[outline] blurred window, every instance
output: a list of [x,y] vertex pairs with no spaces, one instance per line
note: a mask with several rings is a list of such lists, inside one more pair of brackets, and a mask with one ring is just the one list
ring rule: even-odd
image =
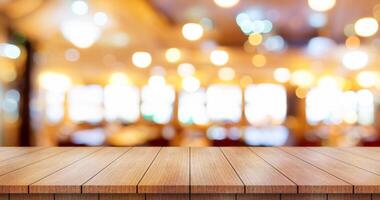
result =
[[111,84],[106,87],[104,93],[105,118],[109,121],[119,120],[123,122],[129,123],[136,122],[139,117],[139,104],[140,100],[138,88],[131,86],[125,85]]
[[242,92],[239,86],[221,85],[211,85],[207,90],[207,96],[206,94],[207,102],[207,111],[208,115],[212,121],[219,122],[237,122],[241,119],[242,109]]
[[68,94],[68,107],[69,115],[70,119],[76,122],[98,123],[102,121],[103,117],[103,87],[96,85],[90,85],[88,86],[78,86],[71,89]]
[[283,123],[286,117],[287,108],[286,91],[284,87],[280,85],[270,84],[260,84],[258,85],[251,85],[246,88],[245,93],[245,115],[248,121],[252,125],[257,126],[274,125],[278,125]]
[[207,114],[206,105],[206,93],[204,89],[201,89],[195,92],[184,92],[186,91],[181,92],[179,100],[179,121],[184,124],[190,124],[203,125],[208,123],[209,121]]

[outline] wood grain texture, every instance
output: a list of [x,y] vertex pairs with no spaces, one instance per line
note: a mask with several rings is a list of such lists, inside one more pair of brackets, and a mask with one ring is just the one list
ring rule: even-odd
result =
[[98,200],[99,198],[98,194],[56,194],[55,196],[55,200]]
[[10,200],[54,200],[54,194],[11,194],[10,196]]
[[326,147],[318,147],[320,148],[309,147],[309,149],[322,153],[328,156],[333,158],[347,163],[358,167],[377,174],[380,175],[380,161],[376,161],[365,157],[348,152],[336,148]]
[[30,153],[44,149],[41,147],[1,147],[0,156],[0,161],[8,160],[8,159],[16,157],[22,155]]
[[252,152],[249,148],[245,147],[225,147],[221,149],[239,176],[242,180],[245,186],[245,192],[248,193],[297,193],[297,187],[294,183],[284,176],[261,158]]
[[99,196],[99,200],[145,200],[145,194],[100,194]]
[[338,148],[341,150],[349,152],[353,154],[354,154],[371,159],[375,160],[380,161],[380,151],[378,149],[380,148],[366,147],[348,147],[346,148]]
[[244,186],[242,182],[219,148],[209,148],[191,148],[191,193],[244,193]]
[[346,163],[327,156],[323,154],[316,152],[306,148],[292,148],[286,147],[281,149],[325,171],[353,185],[354,185],[354,193],[380,193],[380,176],[362,169]]
[[283,194],[285,195],[281,195],[281,200],[328,200],[326,194]]
[[100,149],[101,148],[85,147],[79,147],[81,148],[76,148],[55,156],[49,158],[17,170],[9,173],[0,177],[0,193],[28,193],[28,186],[33,183],[71,164]]
[[235,200],[236,196],[235,194],[192,194],[191,196],[191,200]]
[[236,200],[280,200],[281,198],[280,194],[249,194],[237,194],[237,196]]
[[70,150],[72,148],[51,147],[53,148],[47,148],[36,151],[26,154],[21,155],[4,161],[0,162],[0,175],[4,175],[5,174],[16,170],[45,159],[63,152]]
[[356,194],[358,195],[350,194],[329,194],[328,196],[328,200],[370,200],[372,199],[370,194]]
[[280,171],[286,176],[298,185],[298,192],[301,193],[353,193],[353,186],[317,168],[312,165],[301,160],[279,149],[273,148],[259,148],[251,148],[254,152],[274,167]]
[[146,194],[146,200],[190,200],[190,195],[188,194]]
[[7,194],[0,194],[0,200],[9,200],[9,195]]
[[82,186],[82,192],[85,193],[137,193],[137,185],[142,178],[145,173],[160,149],[159,147],[135,147],[130,150],[125,154],[117,160]]
[[189,169],[190,165],[189,161],[190,161],[189,155],[190,151],[188,147],[169,147],[161,149],[161,150],[138,185],[138,193],[189,193],[190,177],[190,173]]
[[81,186],[87,181],[93,177],[99,172],[115,160],[126,152],[129,148],[108,147],[102,149],[71,165],[50,175],[35,183],[29,186],[29,192],[32,193],[81,193]]

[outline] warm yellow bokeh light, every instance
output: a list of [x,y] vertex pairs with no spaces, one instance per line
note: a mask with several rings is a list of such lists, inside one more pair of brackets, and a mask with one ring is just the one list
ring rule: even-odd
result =
[[234,6],[238,4],[240,0],[214,0],[215,4],[223,8],[229,8]]
[[328,88],[341,88],[342,86],[338,79],[332,76],[327,75],[322,77],[318,80],[318,85],[319,87]]
[[193,65],[189,63],[183,63],[179,65],[177,69],[177,73],[182,77],[185,77],[193,75],[195,71],[195,69],[194,65]]
[[281,82],[279,83],[284,83],[290,80],[291,74],[289,70],[290,69],[284,68],[277,68],[274,72],[274,74],[273,74],[276,81]]
[[254,33],[250,35],[248,39],[249,43],[254,46],[257,46],[261,44],[263,40],[263,38],[261,34],[259,33]]
[[329,10],[335,6],[336,2],[336,0],[308,0],[309,7],[314,10],[320,12],[324,12]]
[[135,52],[132,56],[132,63],[137,67],[142,68],[146,68],[150,65],[152,61],[152,57],[151,57],[150,53],[146,52]]
[[379,78],[379,74],[378,74],[375,72],[368,71],[364,71],[362,72],[361,72],[357,75],[356,80],[359,86],[364,87],[362,88],[367,88],[371,87],[376,86],[377,82],[377,81]]
[[306,70],[298,70],[294,72],[293,72],[291,76],[291,83],[300,87],[307,88],[305,87],[310,87],[314,82],[315,78],[313,74],[310,72]]
[[44,72],[39,75],[38,80],[40,87],[43,89],[55,91],[59,91],[63,92],[67,91],[71,87],[72,83],[71,79],[66,75],[64,74],[53,72]]
[[116,72],[112,74],[111,75],[109,79],[109,84],[116,85],[127,85],[131,84],[131,82],[128,76],[124,73],[118,72]]
[[218,72],[219,79],[225,81],[229,81],[234,79],[235,77],[235,73],[234,69],[233,69],[229,67],[225,67],[221,68]]
[[193,92],[197,91],[200,87],[200,81],[196,78],[192,76],[187,76],[189,77],[185,77],[182,81],[182,88],[187,92]]
[[156,87],[162,86],[166,85],[166,81],[164,77],[159,75],[154,75],[150,77],[148,81],[149,86]]
[[229,55],[226,51],[222,50],[215,50],[211,52],[210,56],[210,60],[214,65],[221,66],[227,64],[229,60]]
[[166,60],[171,63],[175,63],[179,61],[181,58],[181,51],[177,48],[171,48],[166,51],[165,56]]
[[252,61],[253,65],[257,67],[262,67],[266,64],[267,60],[266,62],[266,58],[265,56],[261,54],[256,54],[258,55],[253,56]]
[[186,23],[182,28],[182,33],[185,39],[189,40],[190,41],[194,41],[198,40],[202,37],[204,33],[204,29],[203,28],[200,24],[194,23]]
[[306,98],[307,94],[308,94],[308,90],[305,88],[300,87],[296,89],[295,93],[298,98],[302,99]]
[[356,34],[363,37],[369,37],[374,35],[377,33],[379,26],[377,20],[371,17],[365,17],[367,18],[362,18],[357,21],[356,22],[354,26]]
[[354,49],[360,47],[360,43],[361,43],[360,39],[356,36],[351,36],[347,38],[345,42],[346,47],[349,49]]
[[363,51],[359,50],[354,50],[356,51],[351,51],[344,54],[342,58],[342,63],[347,69],[352,70],[357,70],[363,68],[368,65],[369,61],[369,57],[367,53]]

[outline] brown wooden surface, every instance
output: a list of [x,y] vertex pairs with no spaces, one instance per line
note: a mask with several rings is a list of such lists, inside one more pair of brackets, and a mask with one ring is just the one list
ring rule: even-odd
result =
[[297,193],[297,186],[291,181],[270,165],[261,158],[252,152],[249,148],[245,147],[225,147],[221,149],[245,185],[245,193]]
[[192,148],[191,151],[191,192],[194,193],[244,193],[244,185],[228,161],[224,156],[222,152],[219,148]]
[[253,151],[281,172],[298,185],[298,192],[301,193],[353,193],[353,186],[320,169],[293,156],[279,149],[271,148],[251,148]]
[[49,158],[31,165],[25,167],[9,173],[2,176],[0,176],[0,193],[28,193],[28,186],[45,177],[69,165],[100,149],[98,148],[85,147],[81,148],[76,148],[55,156]]
[[[47,200],[52,198],[59,199],[96,199],[111,200],[125,199],[129,200],[158,199],[193,199],[221,200],[225,199],[248,200],[262,199],[266,200],[293,199],[320,199],[327,200],[356,199],[360,200],[373,199],[379,199],[380,189],[380,161],[376,159],[380,148],[314,148],[309,147],[301,148],[283,147],[279,148],[217,147],[204,148],[188,147],[142,147],[126,148],[106,147],[24,148],[17,148],[0,148],[0,153],[8,152],[11,156],[3,154],[7,159],[0,161],[0,200],[25,199]],[[78,193],[96,193],[86,195]],[[297,192],[301,194],[289,194]],[[39,193],[50,193],[45,195]]]
[[190,177],[190,156],[189,158],[190,148],[173,147],[169,147],[161,149],[161,150],[142,179],[138,186],[138,192],[141,193],[189,193]]
[[380,193],[380,176],[362,169],[338,160],[336,160],[323,154],[316,152],[306,148],[288,148],[290,147],[281,149],[325,171],[353,185],[354,187],[354,193]]
[[156,156],[160,149],[159,147],[135,147],[130,150],[125,154],[105,169],[83,185],[83,193],[137,193],[137,185],[149,167],[153,160]]
[[3,161],[12,158],[22,155],[37,151],[44,149],[40,147],[0,147],[0,161]]

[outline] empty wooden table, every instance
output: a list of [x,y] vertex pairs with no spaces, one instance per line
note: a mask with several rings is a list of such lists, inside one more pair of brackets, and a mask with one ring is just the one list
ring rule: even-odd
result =
[[69,199],[80,200],[174,200],[182,199],[193,200],[278,200],[304,199],[319,200],[380,200],[380,148],[374,148],[284,147],[275,148],[253,147],[118,147],[35,147],[31,148],[13,147],[0,147],[0,200],[65,200]]

